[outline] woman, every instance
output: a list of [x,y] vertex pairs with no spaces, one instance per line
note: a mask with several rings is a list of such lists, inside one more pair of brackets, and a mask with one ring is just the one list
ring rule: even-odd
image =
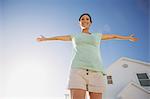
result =
[[134,36],[133,34],[128,36],[122,36],[113,34],[109,34],[93,33],[89,32],[89,29],[92,23],[92,21],[91,16],[87,13],[85,13],[80,16],[79,21],[81,29],[81,33],[74,34],[70,35],[58,36],[47,38],[43,36],[42,36],[36,39],[40,42],[43,41],[54,40],[71,41],[73,42],[74,52],[73,58],[71,63],[71,67],[69,79],[68,89],[70,90],[71,98],[72,99],[85,99],[86,93],[86,91],[88,91],[90,96],[90,99],[102,99],[102,94],[103,94],[105,90],[104,75],[104,71],[99,50],[100,41],[103,40],[118,39],[125,40],[129,40],[134,42],[138,40],[139,39],[132,37]]

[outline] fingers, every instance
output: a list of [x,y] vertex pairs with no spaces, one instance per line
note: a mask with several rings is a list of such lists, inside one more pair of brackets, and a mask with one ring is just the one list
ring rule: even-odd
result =
[[138,38],[134,38],[134,41],[138,41],[139,39]]
[[35,39],[39,42],[43,41],[45,37],[43,35],[39,35],[41,36]]
[[129,40],[133,42],[140,40],[138,38],[134,38],[135,34],[131,34],[129,37],[131,38]]
[[41,38],[39,38],[35,39],[39,42],[41,41]]
[[134,42],[140,40],[137,38],[131,38],[130,41]]

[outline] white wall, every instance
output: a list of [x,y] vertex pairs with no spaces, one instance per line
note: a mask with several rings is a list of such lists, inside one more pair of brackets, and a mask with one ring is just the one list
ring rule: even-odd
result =
[[125,90],[124,91],[124,92],[122,96],[122,99],[150,99],[149,96],[150,98],[150,94],[147,93],[139,88],[135,87],[137,86],[131,85]]
[[[117,96],[120,91],[122,91],[123,88],[128,85],[128,83],[132,81],[133,82],[137,82],[135,83],[139,84],[136,74],[137,73],[150,72],[150,66],[143,66],[144,64],[135,63],[135,62],[128,61],[121,59],[117,61],[110,66],[111,67],[106,70],[108,71],[106,71],[108,75],[112,75],[113,83],[112,85],[108,84],[107,87],[105,95],[106,99],[117,99]],[[128,64],[128,68],[123,68],[122,65],[124,64]]]

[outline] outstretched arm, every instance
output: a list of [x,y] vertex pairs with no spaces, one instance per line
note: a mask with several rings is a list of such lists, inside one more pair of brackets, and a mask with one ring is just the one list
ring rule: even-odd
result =
[[138,40],[138,38],[134,38],[134,36],[133,38],[134,34],[128,35],[130,36],[123,36],[112,34],[102,34],[102,38],[100,39],[105,40],[118,39],[125,40],[129,40],[134,42]]
[[41,35],[41,36],[36,39],[38,42],[44,41],[55,40],[67,41],[71,41],[71,36],[69,35],[59,36],[51,37],[47,38]]

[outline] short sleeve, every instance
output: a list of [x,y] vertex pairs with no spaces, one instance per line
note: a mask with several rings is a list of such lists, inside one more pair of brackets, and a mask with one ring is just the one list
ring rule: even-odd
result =
[[72,40],[74,38],[76,34],[74,33],[72,33],[71,36]]
[[96,33],[100,41],[102,38],[102,33]]
[[99,33],[100,41],[102,38],[102,33]]

